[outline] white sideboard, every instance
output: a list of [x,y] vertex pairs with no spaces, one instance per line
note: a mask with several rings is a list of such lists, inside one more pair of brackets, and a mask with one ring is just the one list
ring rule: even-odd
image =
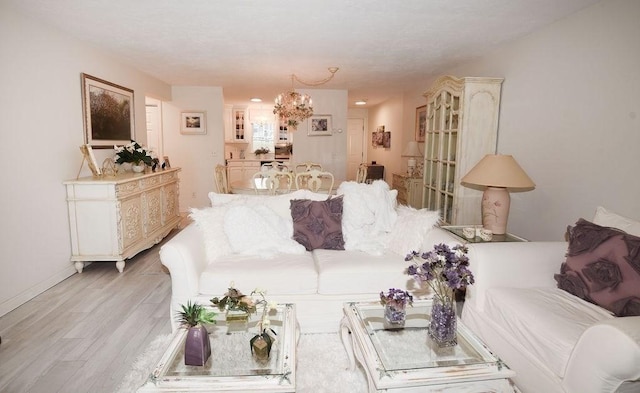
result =
[[124,270],[125,260],[158,243],[180,222],[179,207],[179,167],[158,172],[140,174],[128,173],[120,174],[115,177],[105,177],[101,178],[89,177],[65,181],[71,236],[71,260],[80,274],[83,269],[85,261],[116,261],[116,267],[120,273]]

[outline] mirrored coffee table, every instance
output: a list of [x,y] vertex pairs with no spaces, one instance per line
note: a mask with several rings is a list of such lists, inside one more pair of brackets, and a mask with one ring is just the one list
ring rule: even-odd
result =
[[458,345],[452,347],[440,348],[428,337],[427,328],[429,323],[430,301],[418,301],[411,307],[407,307],[407,316],[404,329],[387,329],[384,320],[384,308],[379,302],[361,303],[345,303],[344,308],[344,317],[341,323],[342,340],[349,357],[351,368],[355,369],[356,359],[365,370],[368,380],[369,392],[385,391],[418,392],[519,392],[510,380],[515,374],[501,360],[494,356],[482,342],[457,319],[457,337]]
[[271,327],[277,334],[269,359],[263,363],[253,358],[249,343],[250,339],[258,333],[257,323],[262,313],[251,314],[248,322],[226,322],[224,313],[219,313],[216,317],[217,324],[207,326],[211,347],[211,356],[204,366],[185,366],[184,361],[184,346],[187,330],[180,328],[174,334],[167,348],[147,382],[138,392],[225,392],[229,391],[254,392],[295,392],[296,368],[296,346],[299,333],[293,304],[280,304],[275,311],[270,313]]

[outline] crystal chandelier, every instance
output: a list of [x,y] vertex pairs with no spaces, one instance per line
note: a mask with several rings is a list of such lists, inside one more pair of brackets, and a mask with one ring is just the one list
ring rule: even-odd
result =
[[273,113],[278,115],[281,121],[285,121],[290,131],[295,131],[300,123],[313,115],[312,99],[309,95],[296,92],[293,87],[294,81],[295,80],[308,86],[316,86],[321,85],[330,81],[338,70],[338,67],[330,67],[328,71],[332,74],[323,80],[314,82],[306,82],[301,80],[294,74],[291,75],[291,79],[292,85],[291,89],[284,93],[279,94],[276,98]]

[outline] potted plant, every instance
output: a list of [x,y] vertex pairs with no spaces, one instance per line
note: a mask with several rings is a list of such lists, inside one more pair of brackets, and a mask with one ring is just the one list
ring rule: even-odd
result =
[[429,336],[441,347],[457,345],[455,290],[463,289],[474,283],[473,273],[469,269],[469,260],[467,256],[468,248],[460,244],[450,247],[445,244],[436,244],[432,250],[421,254],[415,251],[408,254],[405,260],[414,262],[408,268],[406,272],[413,277],[420,284],[427,283],[434,292],[429,330]]
[[146,149],[132,139],[130,143],[121,147],[114,146],[115,154],[115,162],[118,164],[131,163],[133,172],[143,172],[146,165],[147,166],[152,166],[155,155],[151,150]]
[[262,306],[262,314],[259,322],[258,323],[258,333],[250,341],[250,345],[252,353],[256,360],[264,362],[268,360],[270,355],[271,349],[275,339],[276,334],[274,330],[270,328],[270,321],[268,314],[271,310],[275,310],[278,305],[274,302],[267,302],[265,294],[265,291],[256,288],[252,293],[260,295],[260,299],[255,301],[255,306]]
[[270,150],[268,149],[270,148],[263,147],[255,150],[254,153],[257,157],[260,157],[261,155],[268,154]]
[[386,321],[395,328],[400,328],[404,326],[406,314],[406,304],[412,305],[413,301],[413,296],[408,293],[410,292],[395,288],[391,288],[385,293],[380,291],[380,301],[383,306],[385,306],[385,311],[384,316]]
[[233,322],[237,321],[244,322],[248,321],[249,314],[256,311],[255,301],[249,296],[245,295],[239,290],[234,287],[234,282],[231,282],[229,286],[228,290],[222,298],[215,297],[210,300],[213,305],[217,306],[220,311],[226,311],[226,318],[227,322]]
[[183,328],[188,328],[187,336],[185,342],[185,365],[203,366],[211,355],[211,348],[207,330],[202,324],[211,324],[215,323],[214,318],[216,314],[212,311],[208,311],[204,306],[188,301],[186,305],[182,305],[182,311],[178,313],[178,319]]

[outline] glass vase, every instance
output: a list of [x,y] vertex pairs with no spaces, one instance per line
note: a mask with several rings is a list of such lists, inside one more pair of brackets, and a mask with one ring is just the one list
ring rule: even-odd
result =
[[404,327],[406,314],[406,303],[392,303],[390,302],[385,304],[385,308],[384,315],[385,321],[389,324],[391,328],[397,328]]
[[456,318],[456,303],[452,293],[451,296],[442,297],[438,295],[434,295],[432,304],[431,317],[428,333],[431,339],[440,347],[448,347],[457,345]]

